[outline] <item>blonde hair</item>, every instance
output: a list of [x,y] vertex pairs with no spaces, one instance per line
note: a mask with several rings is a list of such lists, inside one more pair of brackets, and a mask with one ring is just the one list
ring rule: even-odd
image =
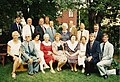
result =
[[18,35],[19,38],[20,34],[17,32],[19,31],[13,31],[12,34],[12,38],[14,35]]
[[94,33],[90,33],[89,36],[94,36],[95,38],[95,34]]
[[44,34],[43,38],[45,39],[45,37],[49,37],[49,34]]
[[57,37],[59,37],[61,40],[61,36],[62,37],[60,33],[56,33],[55,35],[54,33],[54,39]]

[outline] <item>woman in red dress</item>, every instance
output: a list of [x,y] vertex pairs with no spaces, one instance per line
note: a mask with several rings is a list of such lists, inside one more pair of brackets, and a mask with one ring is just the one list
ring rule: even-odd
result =
[[50,65],[50,67],[51,71],[50,69],[51,73],[55,73],[55,72],[52,65],[53,65],[54,60],[55,61],[52,55],[53,55],[52,48],[52,44],[49,40],[49,35],[48,34],[44,34],[44,40],[41,44],[41,49],[44,53],[44,58],[46,62],[46,63]]

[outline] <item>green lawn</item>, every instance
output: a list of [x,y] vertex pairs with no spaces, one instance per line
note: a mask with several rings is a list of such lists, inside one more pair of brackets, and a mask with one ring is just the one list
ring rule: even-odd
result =
[[12,63],[8,63],[3,67],[0,63],[0,82],[120,82],[119,80],[119,76],[113,75],[109,76],[109,78],[105,80],[101,77],[96,74],[92,74],[91,76],[86,76],[80,72],[82,71],[80,70],[77,71],[79,72],[71,72],[69,68],[65,69],[61,72],[57,72],[54,74],[52,74],[49,70],[49,69],[44,70],[47,72],[44,74],[43,74],[40,72],[34,75],[35,76],[30,76],[26,73],[28,72],[17,72],[17,77],[14,81],[14,79],[12,79],[11,75],[12,67]]

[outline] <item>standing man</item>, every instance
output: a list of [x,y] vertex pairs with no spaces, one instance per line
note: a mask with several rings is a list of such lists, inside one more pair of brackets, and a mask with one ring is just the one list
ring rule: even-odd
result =
[[54,28],[54,22],[52,21],[50,21],[50,27],[46,29],[46,33],[49,34],[50,38],[50,41],[53,42],[54,40],[54,35],[56,32],[56,30]]
[[[20,34],[19,38],[22,42],[22,26],[20,22],[21,22],[20,19],[21,21],[20,16],[16,16],[15,19],[15,23],[11,25],[10,31],[11,29],[10,34],[11,36],[12,34],[12,32],[17,31],[18,31],[19,35]],[[12,39],[12,36],[9,38]]]
[[26,34],[25,37],[25,39],[23,43],[22,44],[22,53],[25,58],[26,61],[28,61],[28,74],[32,76],[33,74],[38,72],[39,68],[39,65],[41,60],[38,56],[37,54],[38,54],[34,44],[31,40],[30,42],[31,38],[31,35],[30,34]]
[[39,37],[41,41],[45,40],[43,38],[44,33],[45,35],[46,29],[43,25],[44,24],[44,20],[45,19],[41,18],[39,20],[39,24],[40,25],[36,26],[35,31],[35,33],[39,33],[40,35],[40,37]]
[[80,30],[77,32],[77,37],[78,41],[80,41],[82,36],[85,36],[87,39],[87,43],[89,39],[89,31],[87,30],[85,30],[85,26],[84,23],[81,22],[80,26]]
[[[25,35],[28,34],[32,37],[33,33],[34,35],[34,30],[35,28],[32,24],[32,20],[33,19],[29,18],[27,19],[27,23],[23,28],[22,32],[23,40],[25,40]],[[31,37],[31,39],[32,39],[32,38]]]
[[102,40],[102,37],[103,33],[99,28],[99,24],[95,23],[97,24],[94,24],[94,32],[93,32],[95,35],[95,40],[100,42],[101,44]]
[[101,55],[100,60],[101,58],[100,62],[97,63],[97,66],[101,76],[103,76],[104,79],[107,79],[108,77],[108,75],[113,74],[118,74],[119,72],[117,71],[120,71],[116,69],[108,70],[105,68],[110,66],[113,59],[114,48],[112,44],[108,41],[109,38],[107,34],[105,33],[104,33],[102,38],[103,42],[103,43],[100,44],[101,50]]
[[89,42],[87,43],[86,50],[86,57],[87,57],[85,61],[85,72],[88,77],[91,73],[92,71],[93,73],[94,68],[95,70],[96,65],[99,61],[100,47],[100,45],[98,41],[95,41],[95,37],[94,33],[91,33],[89,37]]
[[72,20],[71,22],[70,20],[69,25],[68,31],[70,32],[70,35],[75,35],[77,38],[77,29],[75,25],[74,25]]

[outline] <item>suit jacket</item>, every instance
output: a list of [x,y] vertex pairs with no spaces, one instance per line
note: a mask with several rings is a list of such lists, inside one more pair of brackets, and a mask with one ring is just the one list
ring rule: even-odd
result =
[[[102,55],[101,53],[101,60],[111,60],[112,62],[113,57],[112,59],[114,51],[114,46],[108,41],[107,41],[104,46],[104,51]],[[105,43],[101,43],[100,45],[101,49],[102,52],[103,44]]]
[[[53,27],[51,31],[51,27],[50,27],[46,29],[46,33],[49,34],[50,38],[50,41],[53,42],[54,40],[54,35],[56,32],[56,31]],[[53,29],[53,34],[52,32]]]
[[[101,44],[102,40],[102,37],[103,33],[100,29],[97,34],[97,36],[95,40],[100,42]],[[94,32],[93,31],[93,33],[94,33]]]
[[[36,25],[35,32],[35,33],[39,33],[40,35],[40,39],[39,37],[40,41],[44,41],[43,36],[45,33],[41,26],[39,24],[37,27]],[[45,30],[46,30],[46,29],[45,28]]]
[[[82,35],[83,37],[84,35],[87,39],[87,43],[89,39],[89,31],[87,30],[83,30]],[[77,40],[80,41],[81,37],[81,33],[80,29],[77,33]]]
[[87,43],[86,50],[86,55],[87,57],[92,56],[93,58],[92,57],[92,62],[96,63],[99,62],[99,56],[101,51],[100,50],[100,45],[98,41],[94,41],[92,45],[92,48],[90,48],[90,42]]
[[36,49],[35,48],[35,44],[31,41],[29,41],[30,53],[28,47],[28,42],[26,41],[24,41],[21,46],[22,50],[22,53],[23,55],[26,59],[27,60],[30,58],[38,58],[38,54],[37,56],[38,53]]

